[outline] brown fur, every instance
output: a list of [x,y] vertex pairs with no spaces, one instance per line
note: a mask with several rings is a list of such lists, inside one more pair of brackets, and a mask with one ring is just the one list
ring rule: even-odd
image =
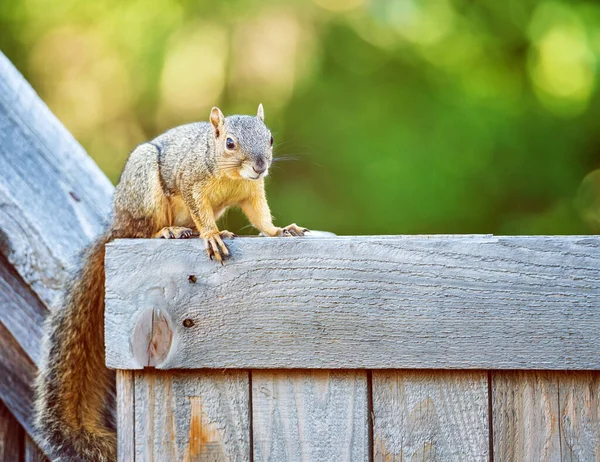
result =
[[[216,107],[211,113],[212,128],[207,124],[194,124],[177,128],[148,143],[141,145],[131,154],[115,192],[113,219],[106,233],[85,251],[81,265],[67,286],[63,309],[53,312],[47,323],[42,364],[36,385],[36,424],[60,460],[109,462],[116,460],[114,373],[105,367],[104,338],[104,259],[106,243],[117,238],[186,238],[194,227],[204,240],[208,255],[220,261],[229,254],[222,239],[233,234],[217,229],[216,220],[229,206],[241,206],[253,225],[268,236],[302,235],[305,230],[294,225],[279,229],[273,225],[265,194],[263,179],[247,179],[250,161],[260,168],[271,164],[270,134],[262,121],[264,114],[260,106],[258,117],[236,116],[225,119]],[[223,147],[227,136],[236,137],[237,149],[228,151]]]

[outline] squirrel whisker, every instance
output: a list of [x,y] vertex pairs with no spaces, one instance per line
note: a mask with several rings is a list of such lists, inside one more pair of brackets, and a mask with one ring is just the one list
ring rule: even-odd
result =
[[273,157],[272,162],[290,161],[294,161],[298,160],[298,158],[294,156],[281,156],[277,157]]

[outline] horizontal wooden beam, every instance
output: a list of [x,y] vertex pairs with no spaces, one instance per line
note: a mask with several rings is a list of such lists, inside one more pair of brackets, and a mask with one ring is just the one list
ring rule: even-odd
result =
[[135,369],[150,365],[160,368],[402,368],[551,369],[600,369],[600,237],[391,236],[387,237],[303,238],[243,238],[228,242],[233,257],[222,266],[207,259],[202,241],[126,240],[111,243],[107,249],[106,327],[107,365],[117,369]]

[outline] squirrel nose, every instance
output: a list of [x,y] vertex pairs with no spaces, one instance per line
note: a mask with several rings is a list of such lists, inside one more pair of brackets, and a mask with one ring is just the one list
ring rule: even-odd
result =
[[260,168],[262,169],[257,169],[256,166],[253,166],[253,170],[258,174],[262,174],[264,171],[265,173],[266,167]]

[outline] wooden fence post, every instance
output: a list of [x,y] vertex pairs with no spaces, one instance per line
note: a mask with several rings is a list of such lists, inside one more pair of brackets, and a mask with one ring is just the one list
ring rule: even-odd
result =
[[152,455],[162,460],[310,460],[353,461],[447,460],[451,461],[597,459],[600,455],[600,316],[600,237],[375,236],[319,239],[236,239],[230,245],[233,257],[222,267],[205,258],[201,241],[124,240],[107,246],[107,362],[129,380],[122,398],[124,439],[122,454],[144,461]]

